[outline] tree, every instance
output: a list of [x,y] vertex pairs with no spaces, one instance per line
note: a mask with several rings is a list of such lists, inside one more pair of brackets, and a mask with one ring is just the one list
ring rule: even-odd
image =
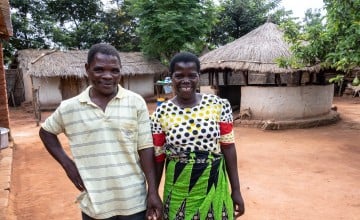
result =
[[318,11],[307,11],[305,19],[303,24],[296,25],[289,23],[283,26],[288,41],[293,45],[291,48],[293,52],[293,62],[282,61],[282,64],[291,66],[310,65],[317,63],[321,63],[324,67],[333,68],[342,71],[348,71],[360,65],[360,14],[358,13],[360,9],[360,0],[347,0],[343,1],[333,0],[324,0],[325,6],[327,13],[325,17],[325,22],[323,22],[323,18]]
[[210,36],[208,40],[210,43],[216,46],[223,45],[234,40],[239,38],[259,26],[263,24],[270,18],[271,21],[275,23],[279,23],[292,18],[289,16],[293,13],[291,11],[287,11],[283,8],[277,9],[281,0],[273,0],[269,1],[265,0],[222,0],[220,2],[218,18],[218,24],[214,25]]
[[104,41],[109,43],[121,51],[141,51],[139,46],[140,42],[140,38],[136,35],[136,28],[138,27],[138,23],[134,16],[130,15],[130,11],[131,7],[130,3],[128,1],[116,0],[111,1],[115,6],[106,11],[105,11],[104,15],[101,19],[101,21],[104,25],[105,32],[104,35]]
[[11,17],[13,29],[13,36],[8,42],[4,42],[4,59],[5,63],[9,62],[13,54],[16,49],[39,48],[50,48],[49,33],[50,28],[53,24],[51,22],[45,21],[40,18],[47,18],[45,11],[46,4],[41,0],[13,0],[9,2],[11,9],[16,13],[11,13]]
[[100,1],[94,0],[64,0],[60,1],[50,0],[12,0],[10,4],[12,12],[12,20],[14,35],[9,42],[4,42],[4,59],[7,64],[16,50],[32,48],[43,49],[58,47],[69,49],[73,48],[82,49],[87,49],[93,44],[101,42],[105,42],[110,43],[118,49],[122,51],[139,51],[139,38],[136,36],[135,29],[137,25],[135,18],[129,15],[129,4],[121,0],[111,0],[116,3],[116,7],[105,11],[103,5]]
[[140,44],[142,51],[146,54],[166,61],[176,53],[184,49],[193,50],[192,52],[198,53],[204,46],[205,35],[209,32],[214,21],[214,9],[213,2],[209,0],[130,0],[133,9],[132,14],[139,19],[138,35],[140,36],[141,40]]
[[53,41],[59,43],[63,46],[70,48],[85,49],[96,43],[102,42],[104,34],[104,29],[102,23],[98,21],[103,14],[102,5],[101,1],[95,0],[64,0],[60,1],[54,0],[45,0],[47,7],[47,13],[53,17],[54,21],[57,21],[56,25],[53,30]]
[[360,0],[346,0],[342,1],[332,0],[324,0],[327,16],[326,36],[321,37],[328,39],[329,44],[327,44],[325,48],[326,54],[325,64],[340,70],[350,70],[355,67],[360,65]]
[[305,13],[305,17],[302,22],[297,22],[290,20],[281,24],[281,27],[284,31],[285,40],[291,44],[290,48],[293,53],[293,56],[289,58],[280,58],[279,63],[281,67],[288,67],[296,68],[313,65],[319,62],[320,59],[325,59],[326,54],[322,48],[326,47],[329,43],[329,39],[326,38],[325,27],[323,23],[323,17],[319,9],[311,10],[313,9],[308,9]]

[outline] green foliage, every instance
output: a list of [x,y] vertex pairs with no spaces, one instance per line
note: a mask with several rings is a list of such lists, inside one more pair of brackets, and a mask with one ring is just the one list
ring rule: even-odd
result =
[[55,20],[59,21],[61,26],[69,22],[73,22],[76,27],[82,22],[97,21],[97,16],[101,13],[101,9],[102,5],[101,1],[91,0],[60,0],[62,1],[54,0],[45,0],[47,5],[47,9],[48,13],[52,15]]
[[52,0],[12,0],[10,3],[14,37],[10,38],[10,42],[4,42],[4,56],[7,63],[16,50],[32,48],[42,49],[43,48],[60,47],[70,49],[74,48],[83,49],[89,48],[92,44],[102,42],[110,43],[118,49],[122,51],[133,51],[139,50],[139,39],[136,35],[135,30],[137,26],[137,22],[134,17],[129,15],[129,4],[121,0],[112,0],[117,6],[108,10],[104,10],[102,3],[97,0],[64,0],[60,1]]
[[320,11],[316,10],[315,11],[307,10],[303,24],[296,24],[289,22],[283,25],[285,32],[286,39],[292,44],[291,48],[296,59],[303,65],[312,65],[320,62],[323,66],[346,72],[360,65],[360,0],[346,0],[342,1],[334,0],[324,0],[325,6],[327,13],[325,19],[321,16]]
[[208,34],[215,20],[214,13],[214,7],[212,1],[208,0],[130,0],[133,9],[132,14],[139,19],[139,26],[137,30],[141,40],[141,48],[144,53],[153,57],[159,58],[165,61],[169,60],[175,53],[185,49],[192,49],[192,52],[198,53],[200,49],[204,47],[204,41],[206,34]]
[[328,36],[331,40],[332,44],[327,54],[325,62],[339,70],[344,70],[346,71],[360,65],[360,0],[346,0],[342,1],[330,0],[324,0],[326,11],[327,9],[327,32]]
[[14,37],[10,39],[11,46],[18,48],[26,48],[47,47],[46,36],[48,30],[45,26],[49,23],[42,23],[40,19],[41,16],[45,16],[44,4],[43,1],[19,0],[10,1],[11,8],[16,9],[14,13],[11,14],[11,18],[13,27]]
[[141,51],[139,46],[140,42],[140,38],[136,35],[136,28],[138,27],[138,23],[134,17],[130,15],[130,11],[131,7],[130,3],[127,1],[122,1],[118,0],[112,2],[116,3],[116,7],[110,9],[105,13],[101,20],[104,25],[105,32],[104,35],[104,41],[109,43],[121,51],[127,52],[130,51]]
[[45,8],[46,6],[42,0],[10,0],[10,6],[12,10],[11,17],[12,24],[13,28],[13,36],[7,41],[3,41],[4,49],[4,60],[5,64],[10,62],[15,50],[19,49],[34,48],[49,48],[51,45],[51,41],[49,41],[49,30],[53,23],[41,20],[41,17],[47,17]]
[[222,0],[218,9],[218,23],[214,25],[210,36],[209,37],[208,41],[216,46],[223,45],[234,40],[239,38],[254,29],[263,24],[270,18],[270,21],[274,23],[279,23],[284,22],[289,19],[292,12],[284,9],[279,9],[278,7],[281,1],[282,0],[270,0],[272,1],[264,0]]
[[324,51],[320,49],[324,47],[328,44],[327,38],[318,38],[325,35],[325,27],[323,24],[323,18],[319,9],[314,10],[308,9],[305,14],[305,17],[302,23],[290,20],[281,24],[280,27],[283,29],[284,33],[285,40],[290,43],[291,47],[290,48],[293,53],[293,57],[286,58],[294,61],[293,63],[287,62],[291,68],[297,68],[318,63],[321,58],[325,56]]
[[360,84],[360,80],[357,75],[356,75],[352,82],[352,85],[355,86],[359,86]]
[[92,44],[101,42],[103,37],[104,32],[103,25],[99,21],[98,17],[102,15],[102,5],[100,1],[94,0],[64,0],[60,1],[54,0],[44,0],[46,4],[47,13],[53,17],[54,21],[57,21],[56,25],[53,30],[54,34],[53,37],[53,41],[67,48],[75,48],[80,49],[89,48]]
[[335,83],[339,85],[343,82],[344,78],[344,75],[342,74],[337,74],[336,76],[329,79],[329,83]]

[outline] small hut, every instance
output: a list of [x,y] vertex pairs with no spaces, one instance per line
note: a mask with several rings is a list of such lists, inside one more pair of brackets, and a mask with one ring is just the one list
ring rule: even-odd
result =
[[319,65],[312,66],[299,69],[285,68],[280,68],[275,60],[282,57],[287,58],[291,56],[290,46],[283,40],[283,32],[274,23],[268,22],[259,27],[240,38],[232,42],[207,53],[200,57],[201,67],[201,81],[202,85],[211,85],[219,96],[229,99],[234,109],[240,107],[240,115],[242,119],[242,112],[247,112],[246,116],[246,120],[240,120],[240,123],[245,124],[249,123],[261,126],[270,121],[275,123],[283,121],[294,121],[308,119],[312,119],[317,120],[319,116],[328,115],[331,111],[333,92],[333,85],[326,85],[324,77],[321,77],[320,69]]
[[[87,51],[81,50],[71,50],[67,51],[51,50],[41,50],[28,49],[18,51],[16,60],[18,69],[23,76],[25,93],[25,101],[34,101],[38,104],[40,109],[53,109],[59,105],[61,101],[77,95],[85,88],[89,85],[85,69],[85,65],[87,58]],[[122,79],[121,83],[124,87],[133,91],[145,97],[154,96],[154,83],[156,75],[166,72],[166,67],[162,65],[159,61],[146,59],[142,53],[136,52],[130,53],[119,53],[122,64]]]

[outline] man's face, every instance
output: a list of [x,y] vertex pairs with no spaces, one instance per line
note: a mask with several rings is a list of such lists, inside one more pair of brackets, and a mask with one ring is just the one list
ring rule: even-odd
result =
[[197,71],[197,66],[195,62],[179,62],[174,65],[174,73],[173,71],[172,78],[173,86],[178,97],[186,99],[192,97],[196,92],[197,85],[199,81],[199,74]]
[[115,95],[117,91],[117,87],[120,81],[121,77],[120,73],[121,65],[119,61],[116,56],[108,55],[100,53],[96,53],[92,62],[88,64],[85,64],[86,71],[90,80],[93,85],[93,88],[97,94],[104,96],[108,96]]

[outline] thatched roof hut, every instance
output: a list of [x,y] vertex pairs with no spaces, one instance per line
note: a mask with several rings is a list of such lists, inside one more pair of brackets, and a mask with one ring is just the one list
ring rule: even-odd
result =
[[[290,45],[286,43],[283,37],[283,33],[275,24],[268,22],[259,27],[240,38],[232,42],[207,53],[200,57],[201,67],[201,73],[208,73],[208,84],[212,86],[220,97],[227,98],[235,109],[240,108],[240,115],[239,113],[240,124],[263,127],[265,129],[278,129],[302,126],[306,127],[334,121],[335,115],[331,114],[331,108],[333,92],[333,85],[323,85],[321,76],[316,74],[321,70],[319,65],[299,69],[285,68],[280,68],[275,60],[282,57],[287,58],[291,57]],[[206,81],[205,74],[202,74],[203,81]],[[304,125],[302,120],[307,120]]]
[[[200,57],[201,65],[201,72],[220,72],[225,70],[240,71],[249,71],[261,73],[290,73],[298,71],[298,69],[284,68],[280,68],[275,61],[277,58],[284,57],[290,57],[291,55],[289,44],[286,43],[283,37],[283,33],[275,23],[267,22],[240,38],[234,41],[207,53]],[[307,67],[301,70],[312,71],[320,71],[318,66],[313,67]]]
[[[23,77],[25,96],[25,101],[37,103],[40,109],[54,109],[61,101],[77,95],[89,85],[85,68],[85,64],[87,60],[87,55],[88,51],[84,50],[71,50],[67,51],[53,50],[45,50],[28,49],[18,51],[13,66],[19,70]],[[150,97],[154,95],[154,82],[156,81],[157,75],[162,74],[167,72],[167,68],[158,61],[153,59],[147,59],[141,52],[133,52],[125,53],[119,52],[122,65],[122,75],[120,83],[125,88],[133,91],[145,97]]]
[[[59,76],[63,77],[74,76],[81,78],[86,76],[86,73],[84,65],[87,59],[87,51],[83,50],[71,50],[67,51],[51,50],[43,50],[27,49],[18,51],[17,56],[17,61],[22,69],[27,70],[26,73],[32,76],[39,77],[52,77]],[[122,75],[127,76],[150,74],[159,74],[167,72],[167,68],[158,61],[153,59],[147,59],[141,52],[133,52],[125,53],[119,52],[122,64]]]

